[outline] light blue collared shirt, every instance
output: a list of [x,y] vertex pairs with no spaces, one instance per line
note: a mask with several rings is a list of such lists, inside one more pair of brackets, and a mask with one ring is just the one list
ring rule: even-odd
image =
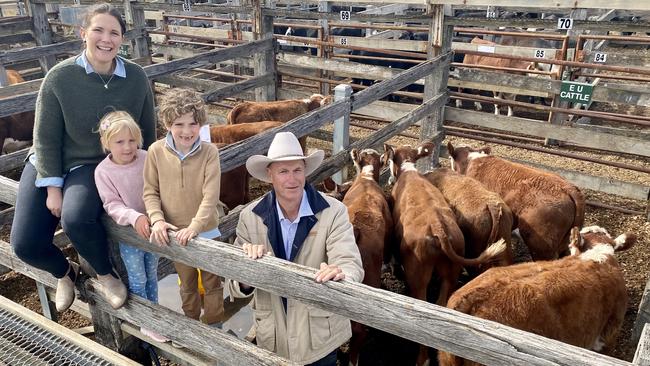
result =
[[[56,187],[63,187],[65,178],[67,174],[65,174],[61,177],[47,177],[35,180],[35,187],[47,187],[51,186]],[[84,50],[75,60],[76,64],[84,68],[87,74],[95,72],[90,62],[88,61]],[[124,78],[126,78],[126,71],[124,61],[120,56],[115,56],[116,66],[113,72],[113,75]],[[37,158],[35,154],[29,156],[29,162],[36,167]],[[82,166],[80,165],[69,169],[72,171]]]
[[286,218],[283,213],[276,198],[276,207],[280,223],[285,253],[287,258],[291,258],[291,251],[299,222],[302,217],[313,216],[314,214],[308,201],[306,192],[303,188],[303,193],[299,209],[298,216],[293,222]]
[[[168,132],[165,138],[165,143],[179,158],[182,162],[184,160],[198,150],[201,144],[201,139],[197,139],[192,146],[191,150],[186,154],[182,153],[176,149],[175,144],[171,132]],[[217,226],[215,228],[198,234],[199,237],[207,239],[215,239],[221,236],[221,234]]]

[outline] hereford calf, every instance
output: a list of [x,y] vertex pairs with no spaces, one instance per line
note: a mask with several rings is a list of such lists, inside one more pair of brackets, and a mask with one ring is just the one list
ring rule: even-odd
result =
[[582,227],[584,220],[585,198],[578,188],[556,174],[546,172],[489,155],[491,148],[474,149],[467,147],[454,148],[449,142],[448,149],[452,162],[452,169],[475,179],[482,183],[489,190],[498,193],[516,216],[517,227],[530,252],[533,260],[542,260],[555,259],[568,253],[568,246],[571,229],[575,227]]
[[[439,168],[424,175],[426,179],[439,189],[454,213],[459,227],[463,233],[465,241],[465,255],[469,257],[476,257],[491,244],[502,238],[506,244],[506,250],[498,265],[512,265],[511,233],[513,229],[513,216],[511,210],[499,195],[486,189],[481,183],[474,179],[457,173],[447,168]],[[481,267],[481,272],[488,268]],[[472,272],[472,268],[468,268],[468,272]],[[469,273],[474,276],[479,273]]]
[[[455,292],[449,300],[447,307],[461,312],[574,345],[596,351],[606,351],[615,343],[616,335],[622,324],[627,306],[627,292],[622,272],[613,252],[629,249],[636,241],[635,234],[625,233],[614,239],[601,227],[593,226],[582,229],[578,235],[578,228],[573,230],[573,239],[571,243],[571,255],[558,260],[523,263],[511,266],[491,268]],[[439,352],[439,365],[444,366],[477,364],[444,352]]]
[[[464,259],[464,243],[463,234],[456,223],[454,215],[440,191],[436,188],[416,170],[415,163],[418,159],[431,155],[435,146],[430,143],[424,143],[416,149],[405,146],[396,149],[385,143],[385,153],[382,159],[390,168],[391,176],[395,178],[396,182],[392,190],[393,206],[393,218],[395,225],[395,238],[400,241],[400,256],[404,268],[407,287],[411,296],[424,301],[427,301],[427,288],[434,272],[438,275],[441,281],[437,304],[444,306],[450,294],[455,288],[463,266],[474,266],[499,258],[506,248],[504,240],[491,245],[476,259]],[[428,362],[427,347],[421,346],[416,365],[422,365]]]
[[[24,112],[8,116],[0,117],[0,152],[3,151],[5,139],[10,138],[15,140],[24,141],[33,140],[34,117],[35,115],[33,111],[29,112]],[[20,83],[25,81],[17,71],[13,70],[6,70],[7,77],[9,85]]]
[[[253,123],[244,123],[236,126],[228,125],[210,125],[210,131],[211,141],[220,149],[228,145],[245,139],[270,129],[280,126],[284,122],[272,121],[264,121]],[[220,192],[220,201],[224,203],[230,210],[239,205],[244,204],[249,202],[249,175],[244,165],[243,165],[222,174]]]
[[[380,154],[372,149],[366,149],[359,152],[357,149],[351,149],[350,154],[356,168],[357,176],[345,195],[343,202],[347,207],[350,220],[354,228],[355,239],[361,255],[365,275],[362,283],[380,289],[381,281],[381,269],[386,250],[390,245],[389,241],[393,225],[392,216],[383,192],[378,183],[381,166]],[[357,365],[359,351],[367,335],[367,330],[363,324],[352,322],[352,330],[353,334],[350,344],[350,364]]]
[[301,115],[327,104],[331,101],[331,97],[326,97],[319,94],[315,94],[307,99],[300,99],[264,102],[244,102],[237,105],[228,113],[227,118],[228,124],[237,124],[249,122],[268,121],[276,121],[287,122]]

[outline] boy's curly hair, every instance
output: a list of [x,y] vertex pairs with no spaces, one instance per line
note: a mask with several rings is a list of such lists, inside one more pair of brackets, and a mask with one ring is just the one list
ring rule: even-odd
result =
[[160,101],[158,114],[160,123],[165,127],[169,128],[175,120],[187,113],[192,113],[195,121],[202,126],[207,123],[207,114],[205,108],[205,104],[200,94],[194,90],[179,88],[173,88],[166,91],[163,95]]

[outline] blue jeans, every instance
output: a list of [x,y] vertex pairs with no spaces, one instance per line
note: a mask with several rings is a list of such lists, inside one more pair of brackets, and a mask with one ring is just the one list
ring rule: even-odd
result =
[[337,348],[329,354],[317,361],[305,366],[336,366],[337,364],[337,354],[338,348]]
[[151,253],[134,247],[124,243],[120,243],[120,253],[126,268],[128,277],[129,292],[149,300],[154,303],[158,303],[158,282],[157,269],[159,258],[157,254]]
[[61,218],[54,216],[46,206],[47,187],[35,187],[37,171],[29,161],[24,167],[19,184],[10,241],[15,254],[27,264],[50,273],[57,278],[62,278],[68,272],[69,264],[62,252],[51,242],[59,221],[77,251],[93,268],[100,275],[111,274],[112,266],[110,262],[105,230],[99,219],[104,210],[95,185],[94,176],[95,164],[84,165],[72,171],[66,176],[63,188],[63,198]]

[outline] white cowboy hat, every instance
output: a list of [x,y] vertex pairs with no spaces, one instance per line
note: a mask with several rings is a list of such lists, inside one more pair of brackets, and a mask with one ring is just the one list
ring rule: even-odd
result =
[[305,160],[305,175],[309,175],[320,165],[324,158],[324,152],[318,149],[306,157],[298,140],[294,134],[290,132],[278,132],[269,147],[267,155],[254,155],[248,158],[246,162],[246,167],[249,173],[254,177],[264,182],[271,183],[270,179],[267,172],[267,167],[274,162],[301,160]]

